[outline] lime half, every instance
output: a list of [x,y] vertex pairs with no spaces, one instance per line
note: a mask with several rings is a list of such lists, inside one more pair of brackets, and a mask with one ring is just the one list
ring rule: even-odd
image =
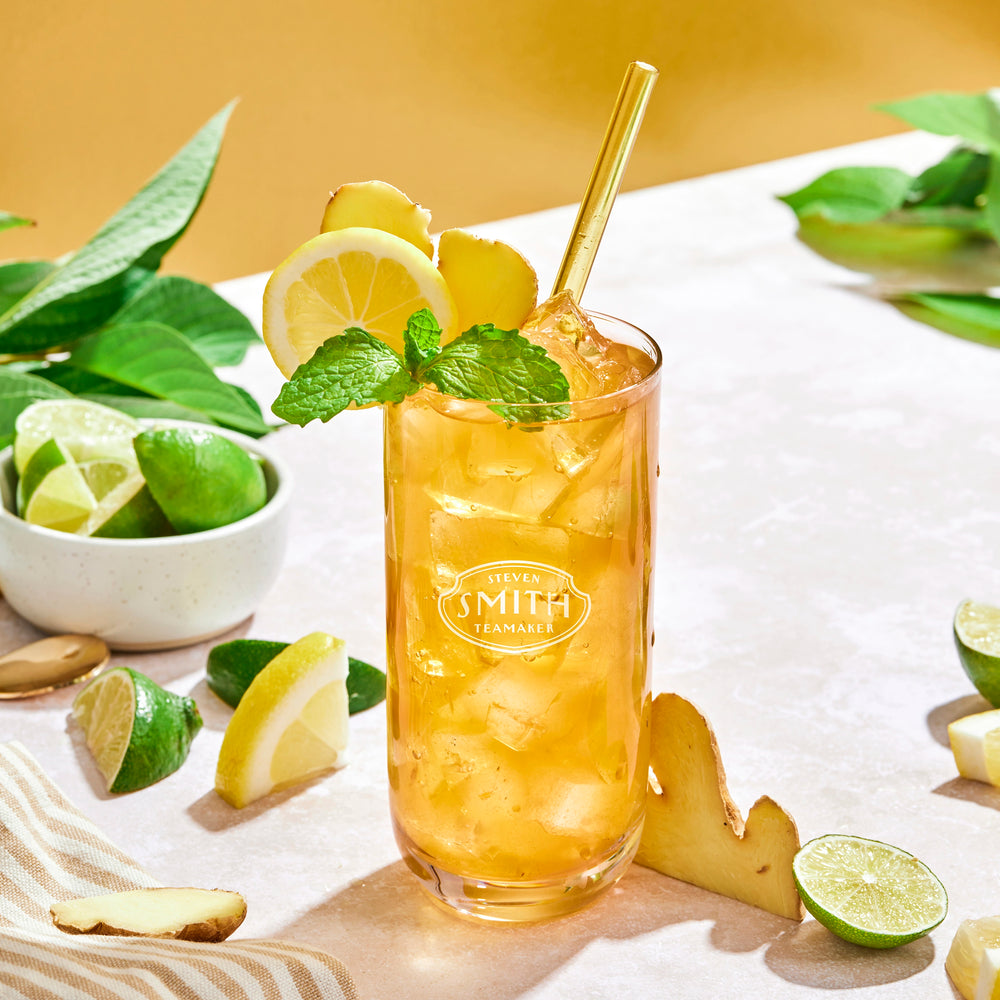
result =
[[191,742],[202,726],[202,720],[193,700],[164,690],[149,678],[127,667],[117,667],[99,676],[78,694],[73,703],[72,714],[84,731],[88,748],[105,780],[108,791],[116,793],[129,792],[149,786],[177,770],[187,757]]
[[987,699],[995,708],[1000,708],[1000,608],[967,600],[959,605],[954,618],[954,636],[960,660],[967,675],[981,695]]
[[38,448],[51,438],[58,438],[77,462],[95,458],[112,458],[134,463],[135,459],[131,441],[141,428],[137,421],[126,414],[106,406],[80,399],[36,401],[25,408],[15,419],[14,456],[15,466],[19,474],[23,474],[31,457]]
[[889,948],[904,944],[926,934],[943,920],[947,912],[948,902],[944,887],[927,867],[911,854],[885,843],[851,836],[832,834],[812,840],[799,850],[793,861],[793,873],[798,890],[807,909],[823,926],[848,941],[873,948]]

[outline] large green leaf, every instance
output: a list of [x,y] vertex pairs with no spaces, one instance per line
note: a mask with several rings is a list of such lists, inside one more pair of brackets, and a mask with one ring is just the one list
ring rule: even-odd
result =
[[69,342],[115,313],[136,290],[134,280],[130,288],[128,278],[135,268],[155,272],[163,256],[184,232],[202,199],[213,172],[225,127],[232,108],[231,104],[215,115],[157,175],[97,232],[90,241],[0,317],[0,352],[15,353],[42,349]]
[[33,220],[0,210],[0,232],[8,229],[25,226],[30,226],[35,224]]
[[110,325],[150,320],[168,325],[186,337],[202,357],[213,367],[240,364],[250,344],[260,342],[259,336],[248,318],[208,286],[183,277],[157,277],[108,321]]
[[910,204],[924,206],[956,206],[968,209],[976,208],[979,196],[985,191],[990,165],[990,155],[963,147],[957,147],[949,152],[942,160],[928,168],[915,179],[909,197]]
[[53,263],[42,260],[22,260],[0,265],[0,314],[4,313],[29,292],[56,267]]
[[964,339],[994,347],[1000,347],[1000,299],[985,295],[966,295],[935,293],[914,293],[895,300],[893,304],[908,316]]
[[32,374],[11,370],[6,366],[0,368],[0,447],[6,447],[13,438],[15,420],[19,413],[29,405],[37,400],[56,398],[70,398],[70,394],[53,383]]
[[141,391],[132,387],[80,368],[63,361],[34,368],[33,373],[54,383],[74,395],[101,393],[108,393],[114,395],[144,395]]
[[892,167],[848,167],[832,170],[822,175],[803,188],[778,198],[790,206],[799,218],[819,215],[833,222],[860,223],[875,221],[902,206],[914,180],[909,174]]
[[269,429],[262,419],[234,388],[222,382],[183,336],[164,324],[145,322],[114,326],[81,339],[74,347],[68,359],[70,364],[106,378],[131,386],[157,398],[164,399],[203,413],[223,425],[255,435],[265,435]]
[[971,145],[995,153],[1000,152],[1000,112],[994,90],[983,93],[959,93],[937,92],[876,106],[879,110],[887,112],[915,127],[935,134],[960,137]]
[[81,393],[81,397],[125,412],[136,418],[168,419],[187,420],[217,426],[215,422],[202,413],[169,401],[145,396],[108,393]]

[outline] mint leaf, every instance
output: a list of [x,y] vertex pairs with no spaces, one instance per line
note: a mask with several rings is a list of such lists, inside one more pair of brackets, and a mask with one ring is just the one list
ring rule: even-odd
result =
[[912,318],[964,339],[994,347],[1000,347],[1000,299],[985,295],[971,295],[936,293],[914,293],[894,300],[893,304],[905,314]]
[[410,316],[404,335],[404,345],[406,366],[412,374],[416,375],[426,362],[438,354],[442,331],[430,309],[424,308]]
[[73,348],[67,362],[78,368],[137,389],[147,394],[202,412],[219,424],[257,436],[267,434],[269,429],[260,416],[233,387],[223,383],[183,336],[163,324],[145,322],[118,325],[84,337]]
[[386,675],[377,667],[353,657],[348,657],[349,665],[349,672],[346,680],[349,714],[353,715],[372,707],[384,701],[386,696]]
[[[460,398],[510,404],[566,403],[569,399],[569,384],[558,363],[542,347],[532,343],[515,330],[500,330],[491,324],[475,326],[445,346],[424,371],[424,378],[443,392]],[[491,406],[508,420],[529,422],[558,418],[565,415],[566,407],[524,408],[515,409]]]
[[156,277],[108,320],[108,326],[149,320],[165,324],[185,336],[210,366],[233,366],[241,362],[249,345],[261,342],[259,336],[248,318],[207,285],[179,276]]
[[137,289],[137,271],[149,273],[157,269],[161,259],[186,229],[201,202],[214,169],[225,126],[232,108],[231,104],[212,118],[168,164],[64,264],[56,269],[0,316],[0,352],[15,353],[41,350],[69,342],[109,318]]
[[382,342],[361,329],[352,327],[324,342],[308,361],[299,366],[281,390],[272,407],[272,412],[286,421],[303,426],[315,418],[325,422],[348,407],[352,402],[359,406],[384,402],[398,402],[419,388],[399,354]]
[[35,225],[34,220],[19,216],[13,214],[5,211],[0,211],[0,232],[8,229],[25,226],[31,226]]
[[778,198],[792,208],[798,218],[819,214],[832,222],[861,223],[874,221],[903,206],[914,179],[903,171],[889,167],[847,167],[829,171],[799,190]]
[[999,91],[989,91],[984,93],[955,93],[945,92],[931,93],[900,101],[877,105],[877,109],[888,113],[919,129],[936,134],[959,137],[969,144],[994,153],[1000,153],[1000,109],[995,98]]

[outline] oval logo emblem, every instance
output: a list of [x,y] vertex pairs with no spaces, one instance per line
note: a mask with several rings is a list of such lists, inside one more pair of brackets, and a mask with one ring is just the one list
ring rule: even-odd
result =
[[591,597],[577,588],[571,575],[560,569],[541,563],[506,560],[479,565],[460,573],[453,586],[438,598],[438,610],[446,626],[455,634],[477,646],[499,652],[524,653],[542,650],[574,635],[587,620],[591,607]]

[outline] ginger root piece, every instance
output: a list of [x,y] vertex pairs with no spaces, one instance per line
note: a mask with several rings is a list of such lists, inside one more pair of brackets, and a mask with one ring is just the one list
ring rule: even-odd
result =
[[635,862],[673,877],[795,920],[803,920],[804,912],[793,878],[792,861],[800,846],[797,828],[790,815],[766,795],[753,804],[745,823],[729,793],[716,739],[708,722],[691,703],[676,694],[661,694],[653,701],[651,731],[651,765],[662,790],[648,789],[646,818]]
[[402,192],[393,186],[382,181],[372,181],[344,183],[332,194],[326,207],[320,229],[321,233],[353,227],[375,228],[396,235],[415,246],[429,257],[433,257],[433,246],[428,230],[431,213],[414,203]]
[[462,229],[448,229],[441,234],[438,247],[438,269],[445,280],[454,298],[458,312],[458,329],[462,332],[477,324],[493,323],[499,329],[517,329],[535,307],[538,289],[537,276],[532,266],[517,250],[505,243],[478,237]]
[[241,894],[217,889],[210,890],[193,888],[150,888],[86,898],[79,898],[53,904],[50,909],[55,926],[66,933],[151,937],[215,943],[225,940],[240,926],[246,914],[246,904]]

